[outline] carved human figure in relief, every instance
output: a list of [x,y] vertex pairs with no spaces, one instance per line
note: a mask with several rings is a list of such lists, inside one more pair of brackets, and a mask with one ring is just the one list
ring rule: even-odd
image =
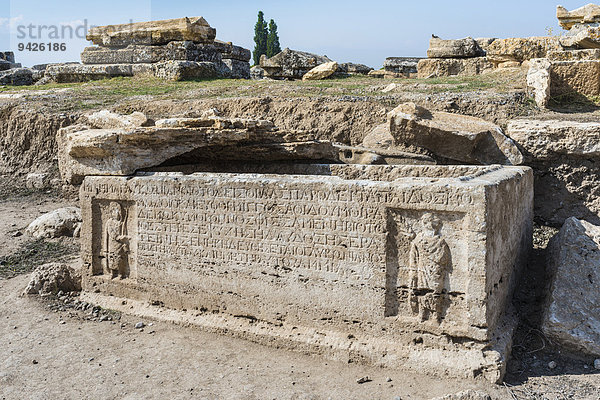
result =
[[446,273],[450,267],[451,258],[448,244],[441,236],[440,231],[442,224],[441,219],[430,213],[425,213],[420,220],[421,229],[418,234],[411,233],[411,240],[409,255],[410,276],[409,289],[409,300],[413,311],[422,322],[435,317],[436,322],[440,322],[443,309],[443,294]]
[[104,228],[104,244],[106,253],[105,256],[107,269],[112,278],[125,278],[127,273],[129,246],[129,239],[126,230],[126,217],[120,204],[116,202],[112,202],[109,207],[109,213],[110,217],[107,221]]

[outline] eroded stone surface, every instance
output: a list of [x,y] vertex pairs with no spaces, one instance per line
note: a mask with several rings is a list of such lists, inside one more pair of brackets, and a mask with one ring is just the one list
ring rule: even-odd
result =
[[562,50],[558,37],[531,37],[527,38],[518,38],[496,39],[489,45],[486,54],[489,61],[496,65],[506,62],[516,62],[521,63],[528,60],[545,57],[549,51],[555,51]]
[[429,47],[427,53],[428,58],[467,58],[483,56],[485,55],[483,51],[478,44],[473,38],[469,37],[462,39],[446,40],[436,37],[432,37],[429,43]]
[[260,66],[265,72],[266,77],[278,79],[301,79],[305,73],[319,65],[333,61],[327,57],[305,52],[287,49],[270,58],[266,58],[266,56],[262,56],[260,60]]
[[591,3],[572,11],[569,11],[561,6],[557,6],[557,16],[559,23],[564,29],[569,30],[576,24],[599,23],[600,21],[600,6]]
[[314,141],[311,135],[300,132],[279,132],[270,121],[243,119],[229,119],[218,117],[203,117],[201,118],[175,118],[156,121],[154,126],[143,127],[139,126],[103,129],[93,129],[88,126],[76,125],[59,130],[57,135],[59,167],[63,181],[79,184],[85,175],[129,175],[140,169],[159,165],[175,157],[181,156],[190,163],[197,162],[201,159],[230,159],[232,154],[239,159],[272,160],[298,159],[335,160],[337,152],[329,142]]
[[417,73],[417,66],[419,62],[423,58],[405,57],[389,57],[385,59],[383,65],[384,69],[389,72],[400,73],[406,75]]
[[122,47],[133,44],[150,45],[163,45],[173,41],[190,41],[200,43],[211,43],[215,38],[216,34],[216,30],[210,26],[204,18],[200,17],[185,17],[175,19],[124,24],[93,27],[89,30],[86,38],[95,44],[107,47]]
[[468,76],[479,75],[494,68],[493,64],[485,57],[475,57],[477,58],[455,59],[423,59],[418,62],[418,78],[427,78],[453,76]]
[[471,390],[467,390],[458,393],[446,395],[447,396],[438,397],[431,400],[492,400],[489,394],[479,391]]
[[334,61],[322,64],[310,70],[305,74],[303,75],[302,80],[320,80],[329,77],[335,73],[338,69],[338,63]]
[[595,49],[600,48],[600,24],[589,25],[587,24],[580,24],[573,26],[566,36],[560,37],[560,43],[564,48],[585,49]]
[[483,375],[494,381],[501,379],[515,321],[506,312],[514,284],[531,243],[532,171],[523,167],[354,166],[331,165],[320,168],[327,176],[232,174],[157,174],[135,177],[86,177],[80,193],[85,222],[82,231],[84,269],[83,290],[100,292],[107,302],[124,297],[131,301],[158,302],[173,309],[192,309],[205,329],[225,330],[262,342],[390,366],[462,376]]
[[552,340],[575,351],[597,356],[600,355],[600,313],[598,306],[600,299],[600,227],[575,218],[568,218],[560,231],[551,241],[548,248],[549,253],[548,257],[549,267],[553,275],[549,299],[542,326],[544,333]]
[[81,273],[68,265],[60,263],[49,263],[37,267],[32,274],[30,282],[23,293],[28,295],[39,294],[46,294],[50,293],[55,294],[60,291],[66,292],[81,291]]
[[388,114],[390,132],[397,142],[426,148],[441,157],[468,163],[487,164],[500,164],[517,165],[522,163],[523,158],[521,153],[513,141],[504,135],[501,129],[496,125],[479,118],[443,112],[431,112],[412,103],[406,103],[397,107]]

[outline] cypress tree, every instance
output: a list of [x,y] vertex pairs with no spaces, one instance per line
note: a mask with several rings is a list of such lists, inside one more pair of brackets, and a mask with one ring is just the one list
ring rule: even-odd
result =
[[260,56],[263,54],[267,54],[267,36],[268,38],[267,24],[264,19],[264,15],[262,11],[258,11],[258,20],[255,26],[255,34],[254,38],[255,44],[253,55],[254,64],[258,65],[260,61]]
[[267,57],[271,57],[281,52],[281,49],[277,30],[277,26],[274,20],[271,19],[268,26],[267,46],[266,53]]

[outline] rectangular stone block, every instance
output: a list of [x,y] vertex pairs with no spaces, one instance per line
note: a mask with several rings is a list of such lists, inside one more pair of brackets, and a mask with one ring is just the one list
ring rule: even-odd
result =
[[550,72],[550,96],[555,97],[563,95],[569,95],[578,94],[588,96],[596,96],[600,95],[600,60],[590,61],[559,61],[551,63]]
[[81,59],[83,64],[127,64],[154,63],[171,60],[184,61],[198,61],[221,62],[221,54],[217,47],[211,44],[198,44],[189,42],[171,42],[166,45],[157,46],[139,45],[132,45],[119,49],[114,49],[102,47],[87,47],[81,54]]
[[96,45],[107,47],[125,47],[132,44],[151,45],[163,45],[173,41],[191,41],[199,43],[212,43],[216,35],[216,30],[210,26],[204,18],[200,17],[184,17],[175,19],[124,24],[92,27],[86,36],[87,40],[92,41]]
[[412,166],[325,165],[315,169],[322,175],[277,175],[214,173],[155,173],[131,177],[87,177],[81,187],[83,280],[84,298],[118,309],[133,309],[155,317],[192,322],[212,331],[237,335],[262,343],[322,354],[328,357],[441,374],[472,377],[482,375],[494,381],[502,378],[515,322],[509,310],[511,293],[531,244],[532,202],[532,174],[528,167]]
[[418,62],[418,78],[446,77],[449,76],[470,76],[479,75],[494,68],[493,64],[485,57],[474,57],[476,58],[458,59],[423,59]]

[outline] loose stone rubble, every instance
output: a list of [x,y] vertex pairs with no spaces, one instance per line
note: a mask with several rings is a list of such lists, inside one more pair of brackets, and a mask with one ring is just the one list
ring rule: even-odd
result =
[[573,351],[596,356],[600,356],[600,313],[598,306],[600,299],[600,227],[575,218],[569,218],[559,232],[551,241],[548,248],[548,266],[552,275],[550,292],[542,326],[544,334],[556,343]]
[[145,313],[149,303],[159,303],[172,310],[170,316],[179,316],[212,331],[227,332],[263,343],[323,354],[335,359],[360,360],[379,365],[467,377],[482,375],[495,382],[502,378],[516,320],[510,310],[510,297],[531,245],[532,197],[532,173],[527,167],[296,165],[297,169],[320,170],[320,175],[198,173],[194,174],[152,173],[131,177],[85,177],[80,194],[84,220],[82,243],[84,300],[119,310],[126,305]]
[[28,285],[24,290],[24,294],[28,295],[39,294],[55,294],[62,290],[64,292],[81,291],[81,273],[68,265],[60,263],[50,263],[42,265],[35,269]]
[[440,397],[432,399],[430,400],[492,400],[490,396],[486,393],[478,391],[472,390],[467,390],[461,392]]
[[479,118],[443,112],[431,112],[412,103],[407,103],[399,106],[388,114],[390,133],[395,142],[404,143],[426,148],[439,156],[456,161],[477,164],[496,164],[517,165],[523,163],[523,156],[513,141],[504,135],[500,127]]
[[82,219],[80,209],[76,207],[65,207],[42,215],[33,221],[26,229],[26,233],[36,239],[43,238],[54,238],[62,236],[78,236],[79,230],[81,226]]
[[99,47],[87,47],[81,54],[82,64],[56,64],[46,67],[46,77],[56,82],[76,82],[120,76],[150,75],[169,80],[204,79],[221,77],[250,79],[249,61],[251,54],[249,50],[215,39],[216,31],[201,17],[185,18],[178,19],[96,27],[90,29],[87,38]]

